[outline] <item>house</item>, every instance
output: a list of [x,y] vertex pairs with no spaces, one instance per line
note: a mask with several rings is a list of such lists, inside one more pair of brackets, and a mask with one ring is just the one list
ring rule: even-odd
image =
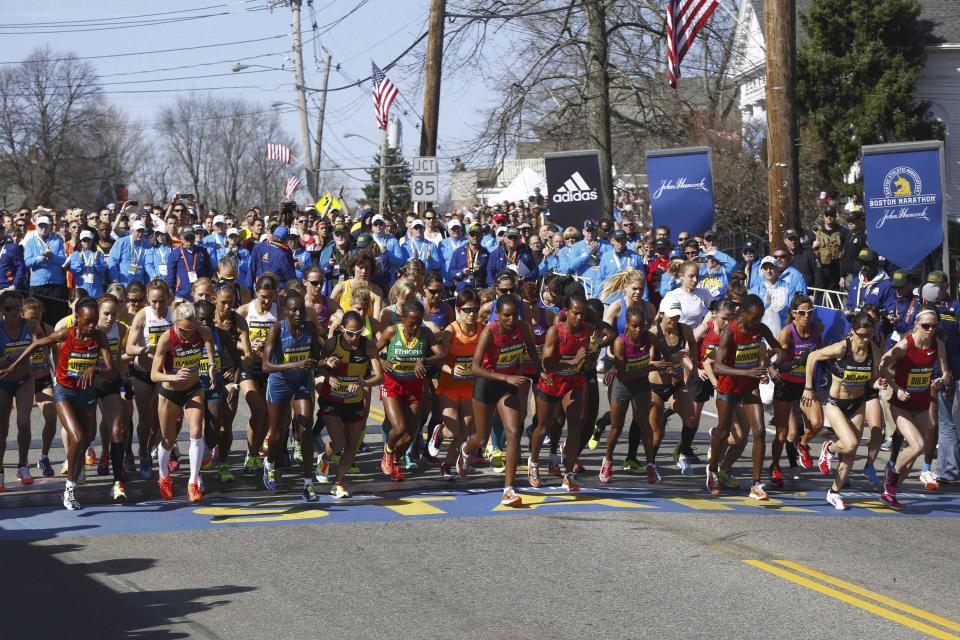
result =
[[[960,0],[919,0],[922,7],[920,19],[928,39],[926,47],[927,57],[926,65],[917,78],[915,97],[930,102],[932,115],[945,124],[945,168],[948,198],[947,205],[953,217],[960,217]],[[740,54],[732,69],[732,74],[739,86],[739,107],[744,130],[766,123],[765,99],[764,0],[742,0],[737,17],[737,49]],[[796,0],[796,9],[798,13],[807,9],[814,0]],[[797,25],[797,41],[803,38],[802,29],[798,18]]]

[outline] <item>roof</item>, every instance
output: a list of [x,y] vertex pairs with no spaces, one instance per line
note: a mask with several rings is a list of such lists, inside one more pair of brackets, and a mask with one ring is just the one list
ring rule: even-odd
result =
[[[955,44],[960,44],[960,13],[957,9],[958,0],[919,0],[922,8],[920,18],[922,30],[927,34],[928,39],[927,46],[933,46],[950,43]],[[765,0],[751,0],[752,7],[761,28],[764,28],[764,8]],[[797,13],[807,10],[814,0],[796,0],[796,9]],[[796,21],[797,39],[802,36],[802,27],[799,20]]]

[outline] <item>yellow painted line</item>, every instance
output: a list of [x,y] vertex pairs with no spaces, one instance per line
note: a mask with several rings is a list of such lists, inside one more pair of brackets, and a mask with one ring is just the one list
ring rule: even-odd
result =
[[432,505],[431,502],[446,501],[452,501],[456,499],[451,496],[439,496],[435,497],[412,497],[397,499],[386,499],[371,501],[367,504],[371,504],[384,507],[405,516],[442,515],[448,513],[441,509]]
[[833,577],[799,563],[785,560],[777,560],[776,563],[830,584],[873,600],[889,607],[903,611],[917,617],[960,633],[960,623],[895,600],[848,582]]
[[719,498],[706,497],[686,498],[672,498],[671,501],[686,507],[696,510],[719,511],[732,511],[735,506],[769,509],[785,512],[801,512],[810,513],[816,511],[800,507],[784,506],[784,502],[772,498],[766,501],[760,501],[744,496],[724,496]]
[[211,523],[257,523],[290,521],[316,519],[328,516],[330,512],[317,508],[313,508],[300,504],[291,503],[287,505],[273,503],[275,504],[265,504],[261,507],[254,505],[247,507],[224,506],[202,507],[194,510],[195,514],[212,516]]
[[[575,504],[594,504],[616,508],[639,509],[655,509],[655,506],[622,500],[599,497],[591,494],[555,494],[527,493],[520,493],[523,503],[519,509],[535,509],[542,507]],[[513,511],[518,508],[498,505],[492,511]]]
[[960,637],[940,629],[913,619],[840,591],[759,560],[743,560],[747,564],[809,589],[843,602],[936,638],[944,640],[960,640]]

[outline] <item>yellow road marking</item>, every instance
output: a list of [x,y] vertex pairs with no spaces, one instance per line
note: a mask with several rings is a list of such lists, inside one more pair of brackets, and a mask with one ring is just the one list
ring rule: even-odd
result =
[[212,516],[212,523],[245,523],[274,522],[315,519],[328,516],[329,512],[321,509],[308,507],[304,505],[295,503],[287,504],[268,504],[261,507],[254,506],[240,507],[227,506],[215,507],[202,507],[194,510],[195,514]]
[[719,498],[700,497],[696,498],[672,498],[671,501],[686,507],[697,510],[724,511],[731,511],[736,506],[773,509],[784,512],[814,512],[816,511],[800,507],[784,506],[783,502],[772,498],[767,501],[758,501],[747,496],[724,496]]
[[371,501],[367,504],[382,506],[402,515],[407,516],[440,515],[447,513],[429,503],[440,501],[452,501],[456,499],[451,496],[438,496],[436,497],[418,497],[395,499],[386,499]]
[[831,576],[796,562],[784,560],[777,560],[776,563],[843,589],[874,600],[891,608],[898,609],[914,616],[955,631],[960,632],[960,623],[951,620],[892,599],[877,593]]
[[944,640],[960,640],[960,637],[903,615],[883,608],[865,600],[860,599],[838,590],[826,586],[767,563],[759,560],[743,560],[747,564],[804,587],[846,603],[884,618],[898,623],[936,638]]
[[[589,494],[540,494],[522,493],[523,505],[518,509],[535,509],[545,506],[553,506],[576,503],[601,505],[616,508],[650,509],[658,507],[627,501],[600,497]],[[518,508],[504,506],[498,504],[492,511],[512,511]]]

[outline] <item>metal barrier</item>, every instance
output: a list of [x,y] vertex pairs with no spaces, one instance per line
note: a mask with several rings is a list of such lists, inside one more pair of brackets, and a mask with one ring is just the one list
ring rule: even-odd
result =
[[808,287],[808,292],[810,296],[814,301],[814,305],[831,309],[844,309],[846,304],[847,292],[816,288],[812,287]]

